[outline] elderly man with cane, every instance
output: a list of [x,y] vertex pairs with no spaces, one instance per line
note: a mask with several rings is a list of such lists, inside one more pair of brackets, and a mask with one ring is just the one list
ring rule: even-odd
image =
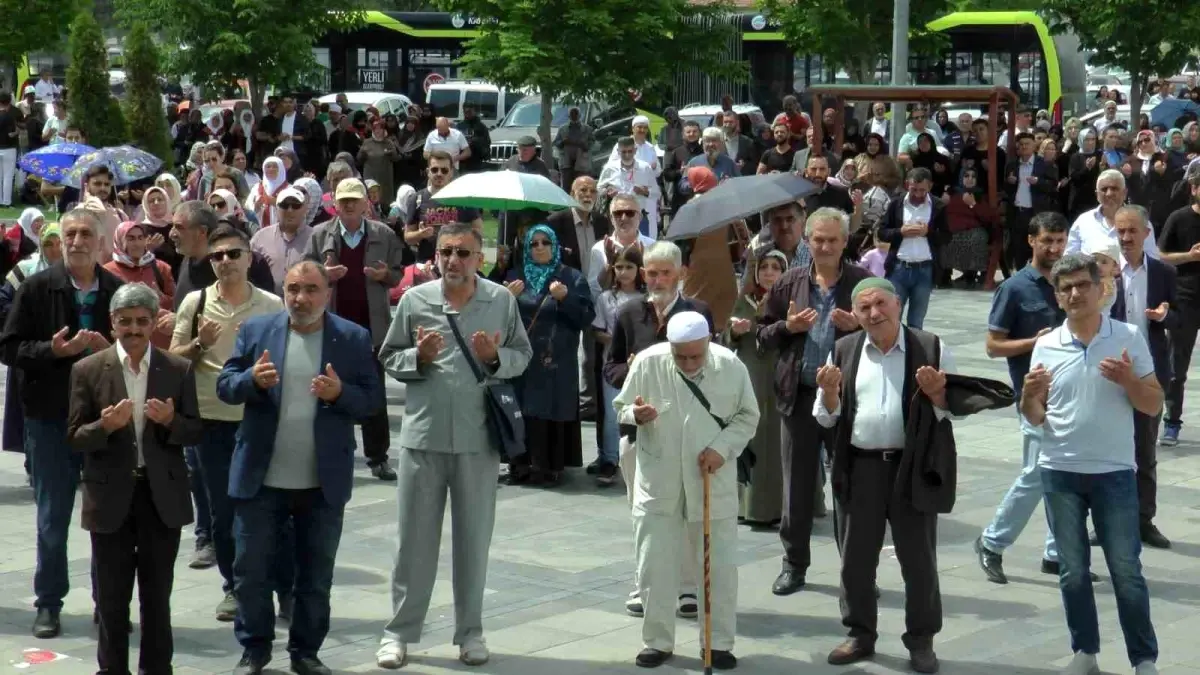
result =
[[651,346],[637,354],[613,407],[621,424],[638,425],[637,464],[633,490],[633,504],[639,589],[644,606],[643,649],[636,657],[638,667],[659,667],[673,655],[676,602],[680,583],[680,556],[700,557],[703,539],[704,584],[701,598],[705,613],[703,644],[706,672],[736,668],[737,661],[732,652],[736,620],[737,575],[736,554],[738,495],[734,462],[755,434],[759,413],[749,373],[733,352],[712,342],[708,320],[698,312],[684,310],[669,319],[666,332],[668,342]]

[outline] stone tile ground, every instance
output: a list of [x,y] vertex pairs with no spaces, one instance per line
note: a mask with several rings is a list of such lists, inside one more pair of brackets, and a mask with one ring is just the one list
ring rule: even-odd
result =
[[[492,662],[474,671],[498,675],[607,675],[638,672],[631,659],[639,648],[639,621],[624,615],[622,602],[631,585],[631,541],[628,509],[620,488],[598,491],[580,472],[559,490],[501,488],[485,611]],[[935,643],[946,675],[1057,673],[1069,658],[1069,645],[1056,580],[1037,571],[1045,524],[1040,512],[1005,561],[1012,582],[1003,588],[983,581],[970,547],[1019,469],[1020,445],[1011,410],[966,419],[955,426],[960,456],[959,497],[954,513],[940,521],[940,565],[946,625]],[[814,560],[806,590],[789,598],[776,598],[768,589],[779,568],[780,549],[775,532],[739,531],[740,588],[737,653],[744,673],[907,673],[906,655],[899,637],[903,630],[903,583],[889,548],[880,566],[880,655],[872,662],[842,670],[825,665],[824,656],[843,636],[837,605],[837,557],[828,520],[821,520],[814,534]],[[90,622],[88,538],[80,528],[71,531],[72,590],[66,601],[63,638],[39,642],[29,636],[34,558],[34,510],[17,455],[0,456],[0,667],[22,668],[25,649],[49,649],[67,658],[26,668],[32,673],[94,673],[95,631]],[[1162,652],[1160,670],[1170,675],[1200,674],[1200,576],[1200,452],[1196,432],[1177,448],[1160,450],[1160,527],[1176,544],[1170,551],[1148,551],[1142,556],[1153,599],[1152,611]],[[361,465],[347,513],[334,586],[332,629],[321,657],[339,673],[375,672],[373,655],[382,625],[390,613],[388,577],[394,549],[395,496],[392,487],[374,480]],[[173,601],[178,675],[230,672],[240,653],[230,627],[211,618],[221,590],[216,570],[190,571],[185,550],[178,561]],[[963,372],[1006,378],[1004,364],[986,359],[982,342],[989,294],[939,290],[927,325],[947,339]],[[436,674],[471,671],[456,661],[447,535],[443,541],[442,564],[424,637],[405,672]],[[1104,641],[1100,662],[1106,673],[1129,673],[1107,573],[1101,568],[1097,591]],[[696,622],[680,621],[676,659],[660,673],[700,672]],[[280,632],[275,672],[286,672],[285,633]],[[392,384],[392,412],[398,425],[401,388]]]

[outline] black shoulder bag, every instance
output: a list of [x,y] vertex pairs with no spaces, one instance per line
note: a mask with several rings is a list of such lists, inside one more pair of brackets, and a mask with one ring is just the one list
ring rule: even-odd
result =
[[525,454],[525,429],[521,410],[514,387],[507,380],[497,380],[487,384],[487,377],[461,333],[454,313],[446,316],[457,343],[478,381],[484,387],[487,422],[489,429],[500,448],[502,459],[506,460]]
[[[751,448],[747,446],[739,456],[737,462],[737,478],[738,482],[746,485],[750,484],[750,472],[756,464],[756,458]],[[677,370],[679,376],[708,413],[720,429],[724,430],[729,424],[713,413],[709,402],[698,386],[681,372]]]

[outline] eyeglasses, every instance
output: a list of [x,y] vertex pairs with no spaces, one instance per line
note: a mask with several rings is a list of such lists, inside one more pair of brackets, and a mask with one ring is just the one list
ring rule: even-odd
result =
[[220,250],[209,252],[208,259],[213,262],[221,262],[227,258],[232,261],[235,261],[240,259],[245,251],[245,249],[235,248],[236,249]]
[[614,218],[633,218],[638,215],[638,211],[634,210],[623,210],[614,210],[611,212]]
[[227,202],[223,201],[213,201],[215,202],[210,202],[210,206],[217,209],[223,209],[227,207]]
[[118,326],[126,328],[135,325],[139,327],[147,327],[151,325],[153,321],[153,317],[119,317],[116,322]]
[[303,204],[294,200],[287,200],[278,204],[279,208],[283,210],[297,210],[302,208]]
[[538,239],[534,239],[530,244],[530,248],[534,248],[551,247],[552,245],[548,240]]
[[1060,295],[1068,297],[1074,293],[1074,292],[1085,293],[1091,290],[1095,284],[1089,280],[1085,280],[1071,284],[1067,284],[1060,287],[1055,291]]
[[432,175],[447,175],[451,173],[452,169],[448,167],[429,167],[428,172]]
[[476,254],[475,252],[469,249],[450,247],[446,247],[438,250],[439,255],[444,259],[449,259],[452,255],[464,260]]

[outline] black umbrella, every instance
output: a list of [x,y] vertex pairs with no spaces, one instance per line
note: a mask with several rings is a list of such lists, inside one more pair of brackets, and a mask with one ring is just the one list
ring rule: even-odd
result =
[[813,183],[790,172],[775,173],[732,178],[723,182],[715,188],[685,204],[673,218],[665,239],[673,240],[694,238],[734,222],[775,207],[800,200],[818,189]]

